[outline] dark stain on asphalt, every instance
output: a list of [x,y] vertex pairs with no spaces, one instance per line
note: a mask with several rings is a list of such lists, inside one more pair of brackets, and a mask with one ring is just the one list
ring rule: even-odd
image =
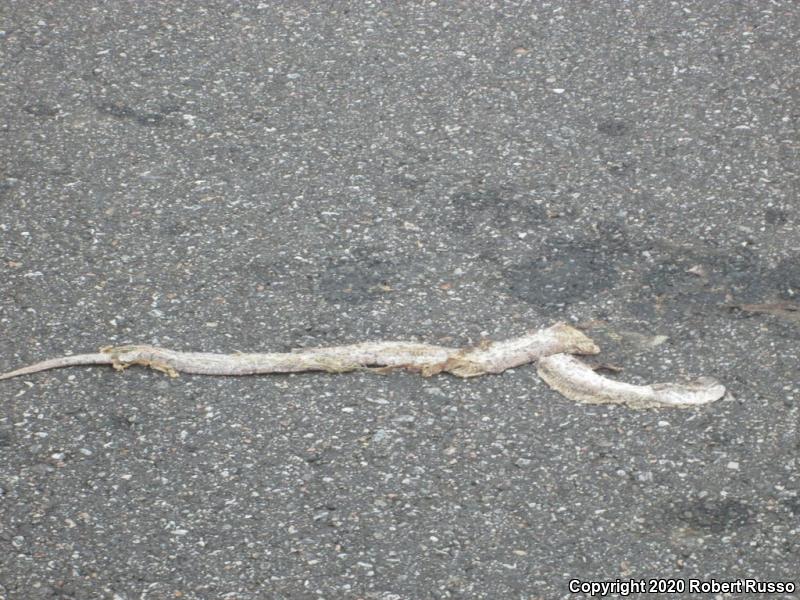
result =
[[783,260],[773,267],[766,264],[754,253],[745,251],[725,254],[704,254],[691,251],[669,252],[656,257],[655,262],[642,276],[642,294],[651,298],[657,298],[666,306],[671,306],[678,311],[704,309],[714,310],[731,301],[742,302],[765,302],[776,299],[796,300],[800,292],[800,256],[794,256]]
[[534,203],[532,199],[517,195],[512,187],[505,186],[499,187],[476,187],[460,190],[450,197],[447,207],[449,218],[448,223],[451,228],[460,233],[475,233],[490,229],[501,231],[512,229],[524,230],[537,225],[547,220],[544,208]]
[[767,225],[775,226],[779,226],[785,224],[788,219],[788,215],[787,211],[775,208],[767,208],[764,212],[764,218]]
[[533,305],[550,305],[569,304],[575,301],[587,299],[596,293],[614,287],[618,278],[615,268],[607,262],[602,254],[589,247],[575,246],[563,246],[543,257],[519,263],[508,268],[504,274],[510,294],[517,298]]
[[779,297],[785,300],[795,300],[800,299],[800,255],[796,255],[783,260],[772,270],[768,274],[768,281],[778,293]]
[[179,111],[181,107],[170,105],[161,107],[158,111],[136,111],[125,103],[109,101],[97,104],[96,107],[99,113],[122,120],[129,120],[139,125],[147,127],[159,127],[168,125],[177,126],[183,126],[183,122],[178,120],[169,120],[167,117],[171,114]]
[[60,107],[43,101],[37,101],[26,104],[22,109],[31,116],[45,118],[50,118],[58,116],[60,112]]
[[716,534],[727,533],[750,525],[754,519],[753,510],[744,502],[730,498],[702,498],[676,501],[669,503],[664,511],[663,520],[666,525],[674,524],[682,525],[701,532]]
[[338,263],[325,270],[317,280],[317,288],[326,301],[333,304],[343,303],[357,305],[376,300],[390,290],[391,281],[395,273],[391,265],[380,260],[364,258],[359,260]]
[[593,233],[585,238],[576,240],[557,239],[545,242],[539,254],[531,259],[520,262],[505,269],[504,278],[507,289],[511,295],[532,305],[543,306],[567,305],[576,301],[585,300],[600,292],[614,288],[619,281],[619,268],[630,261],[632,248],[623,226],[613,222],[603,222],[596,225]]
[[613,137],[620,137],[626,135],[629,131],[630,127],[623,119],[607,119],[598,123],[597,130],[601,134]]

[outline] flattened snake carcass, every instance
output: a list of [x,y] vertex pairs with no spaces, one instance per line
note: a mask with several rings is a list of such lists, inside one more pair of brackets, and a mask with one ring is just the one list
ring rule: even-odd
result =
[[94,365],[110,365],[119,371],[136,364],[146,366],[176,377],[180,373],[232,376],[313,371],[340,373],[362,369],[382,371],[401,369],[417,372],[426,377],[442,373],[465,377],[495,374],[529,363],[538,362],[537,374],[551,387],[566,397],[578,402],[599,404],[610,403],[624,404],[634,408],[695,406],[716,401],[725,394],[725,388],[715,380],[705,377],[686,384],[658,384],[637,386],[602,377],[572,355],[598,354],[600,350],[589,337],[564,322],[500,342],[485,341],[475,346],[461,349],[413,342],[389,341],[367,342],[349,345],[303,349],[280,353],[249,353],[223,354],[177,351],[146,345],[129,345],[102,348],[98,353],[73,355],[47,360],[0,375],[1,380],[69,366]]

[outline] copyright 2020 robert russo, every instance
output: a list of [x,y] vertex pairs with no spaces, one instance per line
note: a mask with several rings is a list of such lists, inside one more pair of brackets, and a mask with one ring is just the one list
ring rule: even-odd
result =
[[622,597],[626,597],[635,594],[696,593],[719,594],[777,594],[794,593],[796,589],[796,583],[789,581],[766,581],[754,579],[720,580],[651,578],[653,579],[619,579],[604,581],[586,581],[578,579],[570,580],[568,586],[569,592],[596,597],[601,597],[613,594]]

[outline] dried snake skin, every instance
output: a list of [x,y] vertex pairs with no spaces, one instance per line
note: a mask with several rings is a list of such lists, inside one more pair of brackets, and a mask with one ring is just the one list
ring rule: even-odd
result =
[[551,327],[499,342],[485,341],[475,347],[460,349],[409,342],[370,342],[341,346],[305,349],[284,353],[251,353],[221,354],[177,351],[144,345],[134,345],[105,348],[98,353],[70,356],[48,360],[1,375],[0,380],[62,367],[81,365],[111,365],[120,370],[132,365],[148,366],[176,377],[179,372],[198,374],[228,376],[309,371],[344,372],[367,368],[402,369],[419,372],[425,377],[445,372],[461,377],[471,377],[500,372],[537,360],[543,356],[556,353],[596,354],[599,350],[592,340],[576,329],[563,323],[557,323]]
[[588,366],[574,357],[567,354],[555,354],[540,359],[537,366],[538,375],[552,388],[571,400],[583,403],[602,404],[611,403],[624,404],[632,408],[685,407],[701,405],[716,401],[723,397],[726,391],[725,387],[712,378],[703,377],[686,384],[661,383],[649,385],[634,385],[606,378],[598,374]]
[[339,373],[364,369],[380,371],[399,369],[417,372],[426,377],[446,372],[464,378],[497,373],[538,360],[538,375],[552,388],[568,398],[583,403],[617,403],[636,408],[697,406],[715,401],[725,395],[725,388],[713,379],[703,378],[689,384],[658,384],[639,386],[604,378],[571,354],[597,354],[600,350],[590,338],[568,324],[558,323],[550,327],[500,342],[484,341],[477,346],[460,349],[420,343],[396,341],[381,341],[339,346],[304,349],[281,353],[250,353],[222,354],[178,351],[145,345],[132,345],[103,348],[99,353],[68,356],[47,360],[0,375],[1,380],[69,366],[92,365],[110,365],[119,371],[136,364],[146,366],[176,377],[181,373],[228,376],[317,371]]

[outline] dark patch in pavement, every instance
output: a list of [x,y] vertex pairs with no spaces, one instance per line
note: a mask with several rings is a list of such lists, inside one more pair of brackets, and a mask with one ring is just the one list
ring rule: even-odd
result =
[[548,256],[520,263],[508,268],[504,273],[509,291],[512,295],[530,304],[540,306],[567,304],[588,298],[599,291],[610,289],[617,283],[618,275],[613,266],[607,263],[604,256],[587,247],[563,247],[556,252],[551,252]]
[[57,116],[60,111],[60,106],[54,105],[42,101],[38,101],[27,104],[23,107],[24,111],[32,116],[49,118]]
[[12,431],[5,429],[0,429],[0,447],[7,447],[11,446],[13,439],[13,435]]
[[699,531],[716,534],[725,533],[750,525],[754,519],[753,511],[746,503],[730,498],[705,498],[671,502],[663,513],[664,524],[682,524]]
[[135,116],[135,112],[127,105],[117,102],[106,102],[95,105],[99,113],[121,119],[132,118]]
[[621,119],[607,119],[597,124],[597,131],[602,134],[613,137],[620,137],[626,135],[630,128],[627,122]]
[[135,110],[126,104],[121,102],[110,101],[97,104],[96,107],[99,113],[123,120],[130,120],[140,125],[148,127],[156,127],[169,125],[174,126],[182,126],[183,122],[174,120],[167,120],[169,115],[179,111],[180,107],[171,105],[162,107],[157,111],[139,111]]
[[800,516],[800,496],[797,496],[783,500],[783,503],[790,512],[795,516]]
[[5,196],[9,192],[17,185],[18,181],[14,178],[9,177],[0,181],[0,196]]
[[241,278],[250,284],[262,285],[266,287],[273,285],[277,282],[284,281],[288,278],[287,272],[289,269],[285,263],[280,263],[262,259],[250,260],[244,268],[238,269]]
[[768,274],[768,278],[774,286],[781,298],[787,300],[796,300],[800,295],[800,255],[797,255],[783,260]]
[[779,226],[787,222],[788,216],[788,212],[784,210],[773,208],[767,208],[764,212],[764,216],[766,224],[775,226]]
[[679,311],[716,310],[728,302],[763,302],[778,297],[788,300],[796,299],[800,285],[800,257],[785,259],[773,268],[768,268],[753,252],[745,251],[723,254],[703,254],[690,250],[682,252],[673,251],[661,255],[654,266],[642,275],[643,292],[648,296],[660,298],[665,305],[671,306]]
[[613,288],[619,281],[619,268],[628,260],[631,249],[624,227],[608,220],[595,225],[595,235],[578,240],[548,240],[543,246],[541,255],[511,266],[504,270],[504,277],[510,294],[528,303],[538,306],[567,305],[573,302],[586,299],[597,293]]
[[450,217],[447,222],[456,232],[469,233],[482,232],[486,229],[502,230],[515,229],[525,230],[546,220],[545,209],[531,201],[518,197],[511,186],[468,188],[455,193],[451,196],[446,209]]
[[318,278],[316,284],[317,289],[328,302],[334,304],[344,303],[354,305],[362,304],[376,300],[386,293],[391,285],[391,281],[396,278],[396,271],[392,265],[375,258],[362,258],[351,261],[338,263],[325,270]]

